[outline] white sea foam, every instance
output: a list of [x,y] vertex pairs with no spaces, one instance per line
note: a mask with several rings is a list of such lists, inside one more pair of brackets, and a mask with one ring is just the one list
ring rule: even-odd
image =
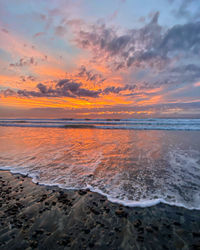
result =
[[[170,202],[162,198],[157,199],[143,200],[136,201],[132,200],[123,200],[115,198],[108,194],[101,191],[101,190],[88,185],[84,188],[81,189],[86,190],[90,190],[91,192],[98,193],[101,195],[106,197],[110,202],[120,204],[124,206],[133,207],[140,207],[142,208],[149,207],[157,205],[161,203],[169,205],[174,206],[182,207],[191,210],[200,210],[200,203],[195,206],[189,206],[179,202]],[[19,174],[24,175],[31,178],[33,182],[41,185],[50,186],[56,186],[62,189],[71,190],[78,190],[82,188],[69,187],[66,187],[66,186],[57,182],[52,183],[47,181],[45,182],[40,182],[40,181],[37,174],[30,174],[30,173],[18,170],[11,167],[6,166],[4,167],[0,167],[0,170],[4,170],[9,171],[14,174]]]

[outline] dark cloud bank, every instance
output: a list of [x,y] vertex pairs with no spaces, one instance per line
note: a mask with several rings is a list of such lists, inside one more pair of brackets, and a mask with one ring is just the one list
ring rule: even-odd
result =
[[[170,80],[174,83],[173,77],[175,73],[176,84],[199,79],[200,74],[199,72],[198,59],[200,55],[200,21],[176,25],[167,29],[159,25],[158,20],[159,16],[159,12],[156,12],[151,21],[143,27],[139,29],[132,29],[127,31],[120,35],[114,28],[110,28],[103,24],[96,24],[87,26],[87,29],[80,28],[77,33],[76,42],[79,47],[90,50],[93,55],[93,59],[96,63],[106,61],[109,66],[114,70],[120,70],[133,67],[143,69],[156,69],[158,77],[162,72],[166,73],[162,83],[170,82]],[[186,78],[184,80],[184,74]]]
[[100,89],[97,91],[87,89],[82,87],[82,83],[78,83],[69,79],[65,79],[61,80],[56,84],[54,88],[41,83],[37,84],[37,90],[35,91],[19,90],[15,92],[9,89],[2,91],[5,96],[10,95],[15,93],[21,96],[28,97],[70,97],[74,98],[89,97],[96,98],[102,95],[113,93],[116,94],[120,94],[120,92],[128,90],[130,91],[134,91],[134,89],[138,87],[135,85],[132,86],[127,84],[123,87],[113,87],[115,86],[108,87],[102,90]]
[[79,97],[97,97],[99,96],[99,92],[86,89],[81,87],[82,84],[80,83],[75,82],[69,79],[63,79],[58,82],[54,88],[52,87],[48,87],[48,86],[41,83],[40,83],[35,87],[37,87],[37,91],[18,90],[17,93],[18,94],[22,96],[29,97],[74,97],[72,98]]

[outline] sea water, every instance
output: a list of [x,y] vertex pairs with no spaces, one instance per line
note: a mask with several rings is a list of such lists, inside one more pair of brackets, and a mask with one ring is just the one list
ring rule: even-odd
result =
[[14,173],[21,173],[30,176],[34,182],[47,185],[55,185],[67,189],[89,189],[107,196],[109,200],[130,206],[150,206],[161,202],[191,209],[200,209],[200,119],[142,119],[116,120],[95,119],[91,120],[65,119],[44,120],[32,119],[0,119],[0,169],[9,170]]

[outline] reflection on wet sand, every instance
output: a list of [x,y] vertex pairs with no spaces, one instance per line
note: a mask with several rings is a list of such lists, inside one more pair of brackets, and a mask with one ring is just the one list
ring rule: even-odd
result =
[[13,171],[27,174],[32,177],[35,182],[52,185],[57,185],[64,188],[89,188],[94,191],[102,193],[112,200],[129,205],[149,204],[153,204],[160,201],[192,208],[193,207],[197,208],[199,203],[200,198],[198,194],[200,187],[199,161],[200,157],[198,136],[200,132],[162,131],[108,130],[103,130],[84,128],[85,129],[75,128],[66,129],[54,128],[26,128],[2,127],[0,130],[0,164],[3,169],[8,169]]

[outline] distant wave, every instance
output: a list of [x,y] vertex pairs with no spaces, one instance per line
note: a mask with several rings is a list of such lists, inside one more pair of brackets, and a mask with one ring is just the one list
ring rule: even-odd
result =
[[68,124],[63,126],[65,128],[95,128],[95,126],[88,124]]
[[86,128],[107,129],[115,129],[148,130],[183,130],[200,131],[200,119],[120,119],[68,119],[62,118],[64,119],[0,119],[0,126],[31,127],[49,127],[54,128],[52,127],[61,128]]

